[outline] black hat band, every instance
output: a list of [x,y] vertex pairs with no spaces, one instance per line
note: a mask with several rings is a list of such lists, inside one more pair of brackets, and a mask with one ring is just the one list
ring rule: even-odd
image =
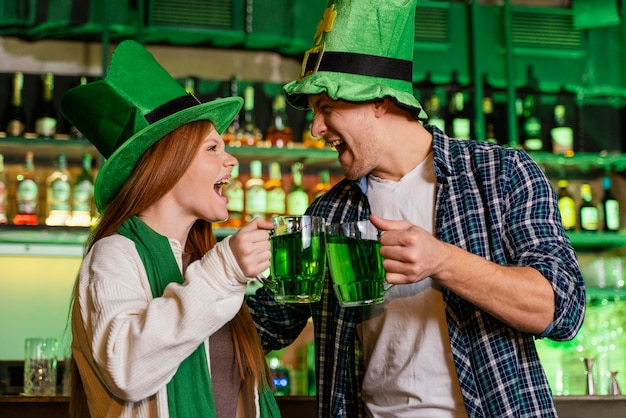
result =
[[151,124],[163,119],[185,109],[202,104],[192,93],[187,95],[176,98],[162,105],[145,115],[145,119]]
[[412,81],[412,61],[386,57],[356,53],[323,51],[323,49],[313,48],[305,54],[300,79],[304,78],[319,71],[337,72],[383,78],[394,79],[410,82]]

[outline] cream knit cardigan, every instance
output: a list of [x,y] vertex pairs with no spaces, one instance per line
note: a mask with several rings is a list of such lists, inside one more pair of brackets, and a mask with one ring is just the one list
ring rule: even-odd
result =
[[[80,268],[75,302],[72,314],[72,354],[78,366],[85,389],[92,418],[107,417],[169,417],[166,386],[175,373],[179,364],[203,342],[209,359],[208,337],[233,318],[242,305],[247,282],[252,279],[244,276],[230,249],[228,236],[199,260],[189,265],[185,272],[183,284],[169,283],[161,297],[153,299],[144,267],[132,241],[120,235],[113,235],[97,241],[85,257]],[[182,248],[178,240],[170,239],[170,245],[182,271]],[[258,395],[253,391],[256,399],[258,417]]]

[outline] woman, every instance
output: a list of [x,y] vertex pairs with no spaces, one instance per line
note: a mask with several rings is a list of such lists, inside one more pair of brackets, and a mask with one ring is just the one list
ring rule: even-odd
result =
[[115,50],[106,79],[72,89],[62,98],[62,112],[98,149],[107,160],[97,176],[94,195],[101,217],[90,236],[75,288],[72,316],[73,385],[70,409],[73,416],[112,417],[276,417],[280,415],[270,388],[270,374],[252,320],[243,302],[247,282],[269,267],[269,243],[267,231],[273,224],[258,218],[221,242],[215,243],[210,224],[228,218],[227,201],[220,192],[237,160],[225,151],[221,134],[240,110],[240,98],[222,99],[203,104],[189,94],[152,57],[140,44],[126,40]]

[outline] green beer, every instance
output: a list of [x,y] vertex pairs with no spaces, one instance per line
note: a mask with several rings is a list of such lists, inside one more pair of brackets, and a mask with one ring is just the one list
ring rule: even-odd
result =
[[357,238],[327,234],[327,252],[331,276],[336,294],[341,305],[345,307],[366,305],[380,303],[384,300],[385,284],[385,272],[382,265],[383,259],[380,253],[380,244],[378,240]]
[[282,302],[299,302],[303,303],[316,302],[320,300],[325,274],[326,257],[324,243],[324,235],[307,235],[300,232],[272,236],[271,240],[271,250],[270,271],[276,300]]

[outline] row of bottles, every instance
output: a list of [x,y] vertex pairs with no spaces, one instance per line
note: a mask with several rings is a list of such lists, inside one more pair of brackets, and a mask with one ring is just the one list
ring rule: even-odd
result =
[[[549,151],[559,154],[570,155],[575,152],[621,151],[622,146],[619,135],[623,118],[621,107],[611,104],[611,98],[605,98],[602,106],[565,89],[555,92],[542,92],[537,79],[529,68],[527,85],[517,89],[516,101],[510,108],[506,89],[492,87],[484,77],[483,82],[481,110],[475,108],[473,84],[462,85],[454,73],[449,83],[436,84],[426,80],[415,83],[414,90],[429,116],[428,123],[438,126],[450,136],[496,142],[503,145],[519,146],[530,151]],[[181,80],[181,84],[202,101],[228,96],[241,96],[244,100],[244,108],[224,134],[225,141],[233,147],[246,146],[286,148],[292,147],[328,148],[323,139],[312,136],[310,128],[313,115],[287,106],[279,84],[242,82],[235,77],[228,81],[212,81],[188,77]],[[56,76],[51,73],[40,75],[36,84],[33,74],[11,73],[11,82],[0,84],[0,136],[67,139],[83,137],[62,116],[58,108],[58,102],[66,89],[87,82],[86,76],[76,77]],[[515,112],[517,120],[517,138],[509,138],[509,114]],[[39,87],[23,88],[27,78]],[[0,73],[0,81],[6,80],[8,75]],[[479,120],[484,124],[479,128],[473,125]],[[603,123],[597,122],[599,112],[602,117]],[[208,89],[207,84],[222,86]]]
[[599,199],[594,199],[591,185],[587,182],[581,182],[578,203],[570,189],[570,184],[568,180],[562,178],[558,182],[558,189],[557,193],[559,210],[561,215],[563,225],[565,229],[571,231],[575,230],[595,232],[601,231],[607,233],[618,232],[621,226],[620,217],[620,205],[618,200],[613,194],[611,176],[605,175],[602,179],[603,196]]
[[263,163],[259,160],[252,160],[250,164],[250,176],[245,182],[241,181],[239,174],[239,165],[232,169],[230,184],[225,188],[224,193],[228,200],[229,219],[217,226],[227,228],[237,228],[257,217],[268,219],[274,216],[283,215],[302,215],[314,199],[320,196],[331,188],[329,170],[323,170],[319,171],[319,180],[311,190],[306,190],[303,184],[303,173],[304,165],[298,161],[291,166],[292,183],[288,189],[284,185],[281,165],[277,162],[270,162],[268,166],[268,176],[263,179]]
[[[27,151],[25,157],[24,164],[15,177],[15,186],[13,195],[8,195],[9,186],[4,167],[4,157],[0,153],[0,224],[29,225],[35,225],[44,224],[50,226],[91,226],[94,213],[93,192],[94,180],[92,169],[92,156],[88,153],[83,154],[81,171],[74,179],[68,169],[66,155],[62,153],[58,155],[56,167],[43,181],[39,180],[34,161],[34,155],[33,151]],[[9,218],[7,208],[9,201],[13,202],[15,207],[13,217]],[[45,200],[41,202],[39,188],[45,187]]]
[[[0,137],[7,136],[31,138],[56,139],[83,138],[82,134],[72,126],[68,134],[62,134],[57,131],[58,119],[58,112],[54,101],[55,79],[54,74],[49,72],[41,75],[37,101],[30,115],[25,107],[23,99],[24,82],[25,78],[23,72],[15,72],[12,78],[11,98],[0,127]],[[86,76],[79,79],[81,84],[86,83]]]
[[[5,94],[10,100],[2,113],[0,124],[0,138],[4,136],[29,138],[62,139],[83,138],[82,134],[71,126],[63,132],[57,130],[57,124],[65,120],[57,107],[57,102],[64,91],[55,90],[55,75],[51,73],[42,74],[36,85],[25,91],[25,73],[17,72],[11,76],[11,88],[2,89],[0,84],[0,99]],[[258,88],[251,84],[243,88],[244,107],[223,136],[226,143],[234,147],[247,146],[284,148],[298,146],[308,148],[322,148],[327,147],[325,140],[311,136],[312,113],[307,113],[302,128],[296,130],[288,115],[285,98],[282,93],[271,96],[270,116],[265,128],[257,123],[257,114],[267,109],[258,109],[255,105],[255,93]],[[240,96],[240,83],[234,76],[229,83],[230,91],[222,95],[217,93],[211,97],[199,97],[203,102],[219,96]],[[188,77],[180,81],[187,92],[197,95],[195,78]],[[38,95],[30,100],[36,104],[26,107],[24,101],[24,91]],[[79,84],[84,84],[88,79],[82,75],[79,79]],[[66,79],[63,87],[72,88],[76,83],[68,85]],[[36,80],[29,75],[28,79],[32,84]],[[290,109],[291,112],[304,113]]]
[[[54,170],[41,181],[34,164],[34,155],[32,151],[28,151],[25,156],[24,164],[12,180],[7,179],[4,168],[4,158],[0,153],[0,224],[64,226],[90,226],[94,217],[92,157],[88,152],[83,155],[81,172],[74,178],[69,172],[65,154],[59,153]],[[313,200],[332,188],[329,169],[319,171],[316,183],[308,191],[303,184],[303,164],[299,162],[293,163],[291,167],[291,185],[286,189],[280,163],[274,161],[268,164],[267,177],[263,177],[263,163],[259,160],[252,160],[250,164],[249,178],[242,182],[239,173],[239,165],[233,168],[230,184],[225,188],[224,193],[228,200],[229,219],[217,226],[225,228],[237,228],[257,217],[269,219],[274,216],[286,214],[293,215],[303,214]],[[7,208],[10,201],[13,207],[13,216],[9,217]],[[13,181],[14,186],[9,197],[9,181]],[[41,187],[45,188],[45,195],[39,192]]]
[[[564,103],[558,103],[553,106],[553,120],[542,120],[536,106],[537,96],[532,93],[527,93],[516,100],[516,111],[518,122],[518,146],[530,151],[550,151],[556,154],[573,155],[574,151],[574,130],[570,116]],[[427,123],[436,126],[452,137],[463,139],[478,139],[473,124],[473,115],[470,109],[469,95],[467,91],[458,90],[449,93],[447,110],[443,107],[441,96],[435,93],[425,99],[423,103],[428,116]],[[506,118],[501,115],[496,116],[493,96],[487,95],[482,98],[482,112],[484,116],[484,140],[503,145],[508,145],[510,141],[498,136],[506,133],[499,125],[504,125]],[[544,123],[547,127],[548,135],[544,135]]]
[[[324,140],[311,134],[311,128],[313,116],[311,111],[306,112],[306,119],[301,136],[298,141],[288,117],[285,98],[283,94],[274,95],[271,99],[271,112],[269,122],[265,130],[260,128],[256,120],[255,97],[255,88],[252,84],[244,87],[243,94],[244,103],[241,113],[237,115],[231,124],[223,134],[223,139],[228,146],[238,147],[247,146],[251,147],[284,148],[292,148],[297,145],[307,148],[323,148],[327,146]],[[235,76],[230,80],[230,96],[239,96],[239,82]]]
[[506,86],[495,86],[490,83],[486,75],[472,83],[462,84],[454,71],[448,82],[432,82],[429,75],[414,85],[414,91],[428,116],[427,123],[438,127],[450,136],[463,139],[472,138],[525,149],[529,151],[542,151],[567,156],[580,152],[626,152],[626,144],[621,139],[621,133],[624,128],[624,107],[616,102],[614,98],[569,91],[564,86],[555,91],[542,91],[540,82],[530,66],[527,70],[527,83],[510,91]]

